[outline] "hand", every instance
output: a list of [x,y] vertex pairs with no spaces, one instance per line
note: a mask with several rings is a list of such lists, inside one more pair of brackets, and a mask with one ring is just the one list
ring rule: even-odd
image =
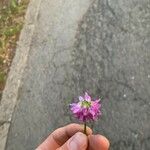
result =
[[62,127],[56,130],[51,134],[49,136],[36,150],[108,150],[109,146],[109,142],[104,136],[100,135],[94,135],[93,136],[92,131],[88,126],[87,129],[87,137],[84,133],[83,135],[83,126],[78,124],[71,124],[64,127]]

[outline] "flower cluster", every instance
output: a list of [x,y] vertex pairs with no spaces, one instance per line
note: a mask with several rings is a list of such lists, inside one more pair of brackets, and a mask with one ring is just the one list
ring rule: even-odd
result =
[[84,96],[79,96],[79,101],[78,103],[74,103],[70,104],[72,113],[73,113],[76,118],[77,118],[81,121],[85,122],[91,120],[96,120],[101,114],[100,107],[101,109],[100,99],[94,100],[92,100],[90,96],[89,96],[87,92],[86,91]]

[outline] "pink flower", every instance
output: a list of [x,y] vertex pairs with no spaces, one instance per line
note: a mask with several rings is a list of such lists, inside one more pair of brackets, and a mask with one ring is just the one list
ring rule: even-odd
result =
[[90,96],[89,96],[87,92],[84,93],[86,94],[82,97],[83,96],[79,96],[79,101],[78,103],[74,103],[70,104],[72,113],[73,113],[75,117],[79,119],[81,121],[85,122],[91,120],[96,120],[101,114],[100,107],[101,109],[100,99],[93,101]]

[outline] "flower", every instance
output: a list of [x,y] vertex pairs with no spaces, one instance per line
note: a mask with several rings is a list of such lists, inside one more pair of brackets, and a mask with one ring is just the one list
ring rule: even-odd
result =
[[77,118],[81,121],[85,122],[90,120],[94,120],[93,121],[97,119],[101,114],[100,107],[101,109],[100,99],[98,99],[93,101],[90,96],[89,96],[87,92],[84,93],[86,94],[82,97],[83,96],[79,96],[79,101],[78,103],[74,103],[70,104],[71,110],[75,117]]

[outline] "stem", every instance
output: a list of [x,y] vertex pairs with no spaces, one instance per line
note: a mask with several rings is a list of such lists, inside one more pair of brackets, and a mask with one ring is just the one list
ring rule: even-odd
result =
[[86,134],[86,122],[84,122],[84,134]]

